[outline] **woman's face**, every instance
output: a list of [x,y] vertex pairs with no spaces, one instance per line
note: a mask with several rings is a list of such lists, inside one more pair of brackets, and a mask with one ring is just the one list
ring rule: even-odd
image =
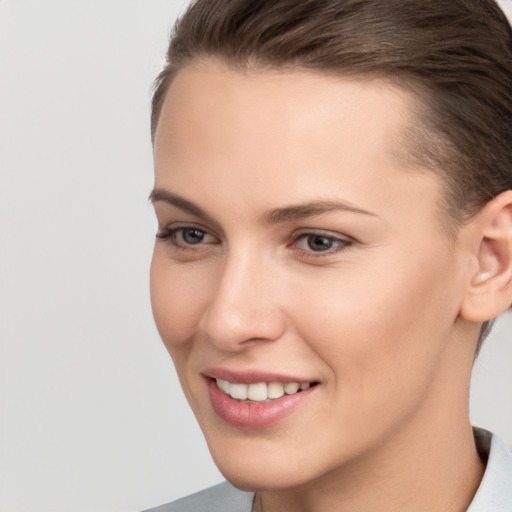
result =
[[174,361],[184,391],[204,433],[214,459],[226,477],[240,487],[255,489],[291,487],[371,461],[405,441],[414,444],[440,415],[433,412],[461,391],[457,381],[469,361],[461,361],[452,344],[467,268],[462,239],[449,238],[442,226],[440,181],[431,173],[406,167],[404,127],[414,122],[408,112],[409,95],[381,81],[358,81],[303,72],[235,72],[213,62],[182,69],[171,86],[162,111],[155,142],[156,179],[153,199],[159,225],[151,271],[152,304],[158,329]]

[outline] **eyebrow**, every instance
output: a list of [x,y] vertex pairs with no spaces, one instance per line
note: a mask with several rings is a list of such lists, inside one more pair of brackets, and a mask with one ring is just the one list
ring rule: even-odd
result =
[[[315,200],[308,203],[273,209],[265,213],[263,218],[265,223],[270,224],[275,224],[294,221],[334,211],[342,211],[377,217],[376,214],[339,200]],[[207,220],[213,221],[213,218],[198,206],[186,199],[164,189],[156,188],[150,193],[149,200],[153,203],[163,201],[197,217]]]
[[265,214],[265,221],[270,224],[293,221],[314,216],[333,211],[342,211],[366,215],[377,217],[377,215],[366,210],[358,208],[348,203],[337,200],[316,200],[305,204],[297,205],[274,209]]
[[190,201],[178,195],[172,193],[164,189],[156,188],[149,194],[149,199],[153,204],[157,202],[165,202],[178,208],[199,218],[212,221],[212,217],[199,207]]

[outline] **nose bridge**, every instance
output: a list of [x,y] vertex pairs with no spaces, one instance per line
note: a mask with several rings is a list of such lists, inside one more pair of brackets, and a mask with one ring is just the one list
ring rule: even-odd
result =
[[284,324],[277,298],[276,289],[278,282],[276,271],[258,250],[253,250],[248,246],[238,246],[226,254],[222,270],[219,274],[219,279],[211,301],[205,313],[202,326],[206,335],[211,342],[227,350],[236,350],[244,343],[252,340],[273,341],[280,337],[284,328]]

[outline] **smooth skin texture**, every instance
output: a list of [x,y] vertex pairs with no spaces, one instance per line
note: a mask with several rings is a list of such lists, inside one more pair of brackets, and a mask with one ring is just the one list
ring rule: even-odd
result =
[[[512,300],[505,283],[510,280],[512,198],[507,192],[492,202],[454,237],[443,226],[441,181],[433,172],[411,168],[402,160],[404,128],[415,121],[409,111],[413,97],[386,82],[329,77],[302,71],[279,72],[258,70],[240,73],[212,60],[188,66],[179,72],[167,95],[155,138],[155,191],[153,199],[159,225],[151,271],[151,293],[154,316],[162,338],[176,366],[182,387],[203,431],[214,460],[227,479],[240,488],[259,491],[255,509],[267,511],[464,511],[471,501],[484,471],[475,449],[468,414],[469,381],[480,322],[504,310]],[[227,425],[212,408],[203,371],[214,366],[239,371],[255,370],[295,376],[320,383],[296,411],[273,427],[250,430]],[[485,297],[491,280],[503,295],[483,314],[476,296]]]

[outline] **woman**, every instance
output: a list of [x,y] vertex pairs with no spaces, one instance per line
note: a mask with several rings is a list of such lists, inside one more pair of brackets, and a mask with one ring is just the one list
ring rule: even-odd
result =
[[152,304],[157,327],[175,363],[182,387],[201,427],[216,464],[229,482],[155,510],[162,511],[430,511],[512,511],[512,455],[495,435],[470,427],[468,408],[469,383],[473,361],[493,319],[512,304],[512,31],[494,1],[344,0],[200,0],[192,4],[177,25],[169,47],[168,64],[157,80],[152,119],[155,161],[155,187],[151,195],[159,222],[151,273]]

